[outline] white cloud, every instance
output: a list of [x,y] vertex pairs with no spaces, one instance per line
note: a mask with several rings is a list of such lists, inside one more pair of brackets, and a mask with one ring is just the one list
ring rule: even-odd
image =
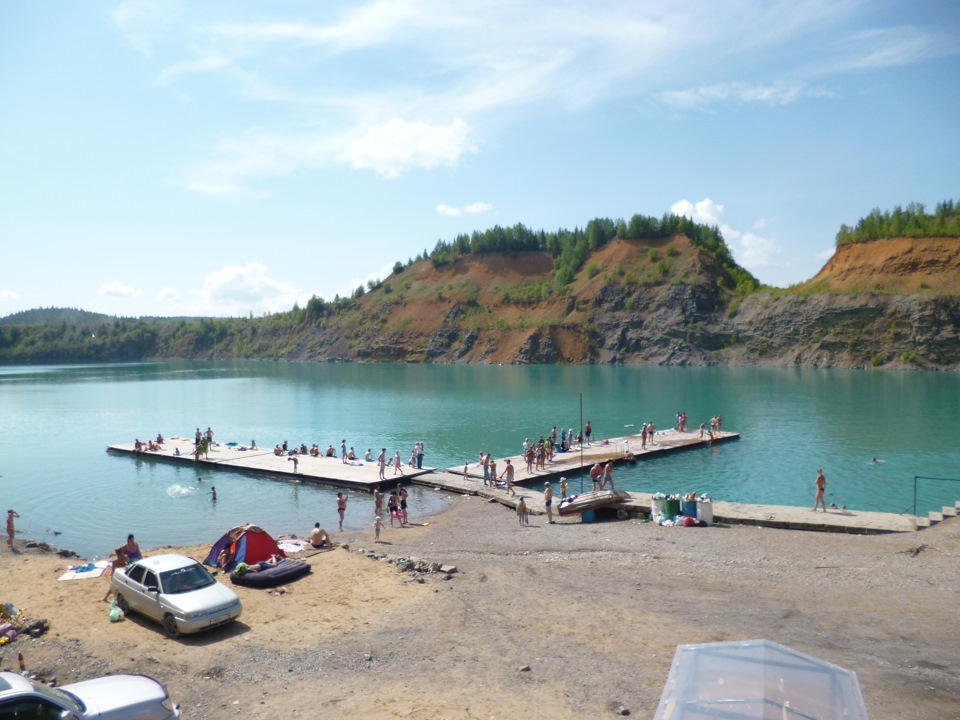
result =
[[231,59],[223,56],[205,56],[191,60],[175,63],[163,69],[157,78],[156,82],[161,85],[168,84],[181,75],[209,72],[230,67],[232,63]]
[[494,208],[491,204],[483,202],[477,202],[466,205],[463,210],[467,214],[479,214],[491,211]]
[[165,302],[178,300],[181,294],[176,289],[168,287],[164,287],[155,295],[155,299],[160,302]]
[[381,126],[372,128],[349,144],[346,154],[353,168],[369,168],[388,179],[394,179],[404,172],[416,168],[433,168],[439,166],[455,166],[463,154],[477,150],[469,141],[470,129],[463,120],[457,119],[447,125],[432,125],[422,122],[408,122],[394,117]]
[[98,295],[105,297],[124,297],[122,298],[134,297],[140,293],[134,287],[124,284],[118,280],[114,280],[99,286]]
[[435,209],[438,214],[448,217],[457,217],[462,216],[463,212],[460,208],[451,207],[444,204],[439,204]]
[[658,96],[663,102],[681,109],[704,109],[713,105],[726,103],[757,104],[776,106],[791,104],[803,98],[818,97],[834,97],[834,94],[819,88],[810,88],[801,83],[788,83],[784,82],[771,85],[752,84],[740,82],[726,82],[684,90],[663,92]]
[[[687,217],[696,222],[718,228],[738,263],[748,270],[754,272],[770,267],[781,253],[779,245],[773,240],[758,235],[752,232],[743,232],[728,225],[725,219],[725,206],[714,202],[709,197],[695,203],[685,200],[678,201],[670,208],[673,214]],[[754,223],[754,230],[764,226],[765,221],[759,220]]]
[[0,291],[0,301],[14,301],[20,299],[21,296],[13,290],[5,289]]
[[301,291],[290,284],[275,280],[268,275],[268,267],[257,261],[253,261],[244,266],[226,266],[206,276],[203,288],[195,294],[206,304],[205,309],[232,314],[243,314],[249,312],[276,312],[291,309],[299,297]]
[[831,258],[836,252],[836,248],[832,246],[823,250],[815,255],[815,259],[825,262]]
[[443,204],[436,206],[435,211],[439,214],[448,217],[458,217],[465,214],[470,215],[479,214],[491,211],[494,205],[484,202],[475,202],[467,205],[462,208],[453,207]]
[[394,262],[391,262],[378,270],[362,278],[352,278],[347,285],[341,288],[338,293],[342,297],[348,297],[352,295],[356,288],[362,285],[366,289],[369,281],[378,282],[390,276],[393,272]]

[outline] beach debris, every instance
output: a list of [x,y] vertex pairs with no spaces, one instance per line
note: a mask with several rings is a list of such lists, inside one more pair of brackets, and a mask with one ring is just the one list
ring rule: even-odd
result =
[[910,557],[916,557],[923,551],[929,547],[925,542],[920,545],[912,548],[909,548],[902,552],[910,555]]
[[530,672],[532,668],[528,665],[524,665],[518,668],[519,673],[520,672]]

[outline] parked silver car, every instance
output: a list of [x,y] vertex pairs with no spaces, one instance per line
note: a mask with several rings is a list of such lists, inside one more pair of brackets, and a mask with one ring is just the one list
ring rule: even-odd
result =
[[53,688],[33,682],[13,672],[0,672],[0,718],[28,718],[32,720],[62,720],[66,718],[109,720],[171,720],[180,716],[180,708],[172,702],[164,685],[149,677],[138,675],[122,675],[108,676]]
[[111,582],[112,588],[115,592],[117,605],[126,613],[134,611],[160,622],[168,636],[176,637],[183,633],[194,633],[226,623],[239,617],[242,611],[240,600],[233,590],[215,580],[208,570],[195,560],[181,555],[165,554],[145,558],[114,572]]

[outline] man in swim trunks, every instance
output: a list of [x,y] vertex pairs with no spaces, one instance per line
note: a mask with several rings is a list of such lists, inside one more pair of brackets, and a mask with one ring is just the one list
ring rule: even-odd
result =
[[506,465],[501,477],[506,477],[506,489],[511,495],[516,496],[516,493],[513,486],[514,480],[514,467],[510,458],[506,460]]
[[310,542],[313,548],[319,549],[325,546],[330,548],[332,545],[331,539],[324,529],[321,528],[319,522],[317,522],[311,531],[309,537]]
[[552,514],[553,491],[549,481],[545,481],[545,487],[544,496],[545,508],[548,520],[548,524],[555,524]]
[[601,464],[597,463],[590,469],[590,475],[592,483],[592,490],[595,491],[601,489],[601,478],[603,471]]
[[380,516],[382,513],[382,508],[383,494],[379,485],[374,486],[373,494],[375,503],[375,516]]
[[379,479],[384,480],[385,478],[385,465],[386,461],[385,456],[386,448],[383,448],[378,456],[377,460],[379,467]]

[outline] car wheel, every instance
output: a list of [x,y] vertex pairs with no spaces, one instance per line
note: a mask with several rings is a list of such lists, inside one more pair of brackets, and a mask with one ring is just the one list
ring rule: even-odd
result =
[[118,593],[116,597],[116,604],[124,614],[124,615],[128,615],[130,610],[129,605],[126,599],[122,595]]
[[163,619],[163,628],[168,637],[173,638],[179,637],[180,631],[175,618],[170,614],[166,614]]

